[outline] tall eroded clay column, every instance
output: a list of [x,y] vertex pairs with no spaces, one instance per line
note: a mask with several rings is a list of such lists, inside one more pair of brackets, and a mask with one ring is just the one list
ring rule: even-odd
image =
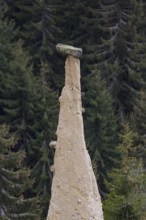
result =
[[52,193],[48,215],[47,220],[103,220],[102,206],[100,197],[95,177],[91,165],[91,161],[86,148],[84,136],[81,99],[80,74],[80,62],[79,58],[83,52],[80,48],[76,48],[66,45],[58,44],[57,49],[58,51],[67,55],[65,66],[65,85],[63,89],[62,93],[59,99],[60,103],[60,108],[59,121],[57,131],[57,140],[55,156],[54,161],[54,174],[52,186]]

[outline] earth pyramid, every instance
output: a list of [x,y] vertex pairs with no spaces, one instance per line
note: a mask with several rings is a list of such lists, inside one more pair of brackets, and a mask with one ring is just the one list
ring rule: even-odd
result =
[[97,184],[93,171],[90,158],[88,153],[86,147],[84,136],[83,120],[82,115],[81,93],[80,76],[80,58],[82,54],[82,49],[73,47],[68,45],[58,44],[57,47],[57,51],[67,56],[65,64],[65,85],[62,91],[62,93],[59,99],[60,103],[60,108],[59,121],[56,134],[57,134],[57,140],[55,148],[55,153],[53,171],[52,193],[48,215],[47,220],[103,220],[102,206]]

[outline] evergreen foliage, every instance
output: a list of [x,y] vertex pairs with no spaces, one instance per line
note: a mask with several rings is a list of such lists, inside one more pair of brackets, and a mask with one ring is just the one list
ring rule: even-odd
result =
[[139,158],[140,156],[143,160],[144,168],[146,165],[145,161],[146,153],[146,94],[144,90],[142,90],[139,94],[138,98],[135,103],[134,108],[133,114],[132,114],[130,118],[131,120],[131,129],[135,132],[137,133],[137,140],[136,138],[135,143],[140,145],[141,147],[138,152]]
[[0,108],[1,112],[0,121],[2,123],[11,123],[12,130],[16,133],[19,140],[19,147],[26,150],[27,152],[31,151],[28,141],[30,138],[30,133],[33,134],[32,122],[33,118],[32,113],[33,115],[33,78],[31,74],[31,70],[28,66],[28,58],[22,49],[22,43],[19,41],[15,41],[16,32],[14,28],[14,23],[6,20],[0,20],[0,27],[1,28],[0,35],[0,58],[1,56],[0,63]]
[[[11,60],[10,63],[10,70],[5,75],[5,72],[2,73],[2,77],[1,84],[2,82],[1,93],[0,102],[2,110],[3,113],[1,118],[1,122],[6,122],[10,123],[11,122],[12,129],[19,138],[20,145],[18,146],[22,149],[25,149],[30,154],[31,150],[29,143],[28,143],[30,139],[30,133],[33,134],[33,129],[32,124],[33,118],[33,89],[32,85],[31,76],[29,76],[30,71],[29,70],[24,64],[25,56],[24,58],[23,53],[21,47],[21,46],[12,51],[18,56],[15,60]],[[20,63],[16,63],[16,59],[18,62]]]
[[146,217],[145,207],[146,203],[146,193],[145,189],[146,183],[146,176],[141,159],[137,158],[137,151],[139,147],[134,145],[135,140],[136,136],[136,133],[134,133],[130,130],[129,126],[126,125],[123,133],[121,137],[121,143],[118,148],[118,151],[121,155],[121,160],[117,165],[109,174],[109,178],[110,182],[107,185],[109,192],[106,199],[104,203],[105,219],[110,220],[117,220],[117,219],[121,220],[125,219],[126,220],[131,220],[129,219],[136,220],[145,219]]
[[31,58],[31,62],[33,65],[35,75],[40,75],[42,62],[47,66],[49,75],[48,75],[50,82],[55,76],[53,69],[54,69],[53,64],[54,64],[53,60],[55,57],[54,55],[56,42],[56,38],[57,34],[60,34],[60,30],[56,24],[57,20],[56,13],[58,7],[56,1],[43,0],[27,1],[16,0],[12,3],[9,3],[9,12],[12,18],[15,18],[16,26],[20,28],[18,35],[20,37],[24,40],[24,47],[26,47],[30,54]]
[[[146,84],[146,58],[145,53],[146,49],[145,38],[146,34],[145,29],[146,4],[145,0],[89,0],[62,1],[60,0],[0,0],[0,123],[8,123],[10,127],[17,137],[17,144],[10,137],[10,146],[15,145],[14,149],[8,147],[4,155],[20,155],[20,162],[24,157],[21,150],[25,150],[26,155],[24,164],[32,168],[26,172],[31,173],[33,189],[25,188],[26,192],[22,190],[20,194],[24,194],[25,199],[29,198],[28,194],[39,196],[41,219],[46,219],[51,193],[52,174],[50,168],[53,163],[54,152],[49,146],[49,142],[56,139],[55,134],[59,108],[57,100],[63,84],[63,71],[64,61],[55,51],[55,43],[64,43],[83,48],[83,56],[81,60],[82,80],[82,90],[86,93],[83,103],[86,111],[84,115],[86,141],[102,197],[108,196],[105,202],[105,219],[137,219],[144,220],[146,217],[143,209],[145,190],[143,162],[145,167],[145,152],[146,140],[145,136],[146,126],[145,108],[146,96],[145,92]],[[124,130],[119,122],[124,122],[128,115],[131,121],[130,128],[126,127],[120,141],[116,134]],[[108,184],[105,186],[104,182],[109,174]],[[9,210],[14,207],[10,201]],[[2,126],[5,131],[7,134],[7,126]],[[15,162],[11,168],[15,170]],[[117,151],[117,142],[120,143]]]
[[93,165],[97,174],[99,186],[101,191],[103,190],[103,179],[105,179],[109,171],[113,166],[115,161],[116,155],[117,157],[115,148],[118,140],[117,133],[117,128],[116,117],[113,110],[112,99],[108,91],[105,86],[105,84],[98,74],[94,75],[88,77],[86,85],[87,87],[87,91],[85,95],[85,107],[86,111],[84,119],[85,119],[85,134],[87,146],[90,154]]
[[14,146],[16,141],[14,136],[10,135],[9,131],[9,127],[5,125],[0,125],[0,219],[4,220],[13,219],[28,219],[32,220],[35,219],[39,219],[39,213],[36,207],[38,206],[37,203],[37,199],[35,198],[27,198],[26,200],[24,193],[32,184],[32,179],[30,182],[29,176],[31,171],[24,167],[23,161],[25,156],[24,151],[20,151],[16,152],[12,150]]
[[35,157],[33,161],[35,161],[34,167],[32,173],[35,179],[34,190],[40,197],[41,208],[42,212],[42,218],[45,219],[48,209],[51,192],[52,173],[51,172],[50,168],[53,163],[53,158],[54,154],[53,150],[49,147],[49,142],[56,139],[55,133],[57,126],[58,104],[57,95],[52,91],[47,83],[46,77],[48,69],[44,67],[46,65],[42,63],[41,74],[41,81],[39,77],[36,83],[36,88],[35,88],[37,100],[35,104],[35,119],[37,122],[37,128],[36,126],[37,135],[35,140],[33,143],[35,155]]
[[71,3],[67,3],[66,9],[64,26],[66,35],[70,40],[69,42],[80,47],[81,45],[85,54],[83,58],[83,65],[82,69],[85,76],[89,74],[93,71],[97,72],[97,68],[101,70],[102,78],[104,77],[113,96],[116,109],[119,115],[119,119],[123,122],[128,114],[133,110],[133,103],[139,91],[143,86],[143,80],[144,74],[142,74],[145,70],[145,49],[144,35],[141,28],[144,14],[142,1],[128,0],[130,1],[110,1],[106,0],[102,1],[84,1],[80,0]]
[[15,41],[14,34],[14,22],[10,23],[5,21],[5,34],[2,35],[2,39],[6,37],[8,28],[11,28],[11,38],[8,38],[8,43],[12,37],[12,41],[9,53],[4,54],[7,50],[8,44],[5,45],[5,49],[2,54],[8,63],[8,71],[1,69],[1,95],[0,100],[2,112],[1,118],[1,122],[6,122],[11,123],[11,129],[14,131],[18,138],[18,142],[16,148],[23,149],[27,152],[27,157],[26,164],[32,168],[32,175],[34,178],[34,188],[31,192],[40,196],[42,219],[46,217],[50,196],[50,191],[52,178],[52,174],[50,168],[53,162],[53,153],[51,149],[49,149],[49,142],[55,138],[55,130],[57,126],[58,105],[57,96],[50,87],[51,82],[48,83],[48,77],[50,73],[50,68],[45,57],[42,57],[40,68],[40,72],[38,77],[34,77],[28,64],[30,61],[29,56],[25,54],[20,41]]
[[124,122],[126,114],[133,110],[133,103],[137,94],[139,90],[142,86],[142,79],[141,75],[142,71],[141,62],[144,61],[144,54],[142,51],[142,47],[144,46],[144,42],[142,40],[142,36],[139,35],[139,27],[141,23],[142,11],[142,2],[136,1],[108,1],[106,0],[101,3],[101,7],[99,13],[101,20],[100,24],[102,33],[101,38],[101,42],[99,45],[99,56],[103,56],[103,61],[101,66],[102,72],[111,90],[114,97],[115,103],[119,113],[120,119]]
[[98,20],[97,12],[97,8],[99,4],[99,1],[96,1],[81,0],[77,1],[67,1],[64,8],[65,8],[63,24],[64,30],[65,35],[63,37],[63,41],[65,38],[65,42],[69,42],[68,43],[78,47],[82,47],[83,51],[82,67],[82,71],[85,76],[89,74],[94,70],[97,71],[97,55],[98,57],[97,50],[97,46],[99,42],[99,37],[101,33],[99,33]]
[[131,121],[133,130],[138,133],[139,141],[139,142],[142,146],[146,147],[146,93],[143,89],[143,91],[141,91],[136,102],[134,106],[134,111],[132,115],[131,116]]

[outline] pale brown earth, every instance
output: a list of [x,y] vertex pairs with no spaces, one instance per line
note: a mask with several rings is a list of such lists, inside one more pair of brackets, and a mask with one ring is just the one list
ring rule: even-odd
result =
[[87,151],[84,136],[83,122],[82,113],[81,98],[80,77],[80,63],[79,59],[72,56],[68,56],[66,60],[65,71],[65,85],[63,89],[62,93],[59,99],[60,101],[60,110],[58,127],[56,132],[57,136],[57,142],[55,155],[54,162],[54,174],[52,186],[52,195],[49,208],[47,220],[103,220],[102,206],[100,197],[97,186],[95,177],[92,169],[91,162],[89,155]]

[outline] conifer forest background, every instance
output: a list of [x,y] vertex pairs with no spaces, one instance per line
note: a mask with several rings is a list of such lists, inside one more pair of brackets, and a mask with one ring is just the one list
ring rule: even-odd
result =
[[102,199],[105,220],[146,220],[146,0],[0,0],[0,220],[46,220],[51,194],[52,173],[50,168],[53,163],[54,150],[48,147],[51,140],[56,140],[55,132],[57,127],[59,108],[58,100],[64,83],[64,58],[57,54],[55,47],[57,43],[69,44],[83,49],[83,56],[81,60],[81,76],[82,92],[86,94],[82,98],[83,105],[86,111],[83,115],[86,143],[92,162]]

